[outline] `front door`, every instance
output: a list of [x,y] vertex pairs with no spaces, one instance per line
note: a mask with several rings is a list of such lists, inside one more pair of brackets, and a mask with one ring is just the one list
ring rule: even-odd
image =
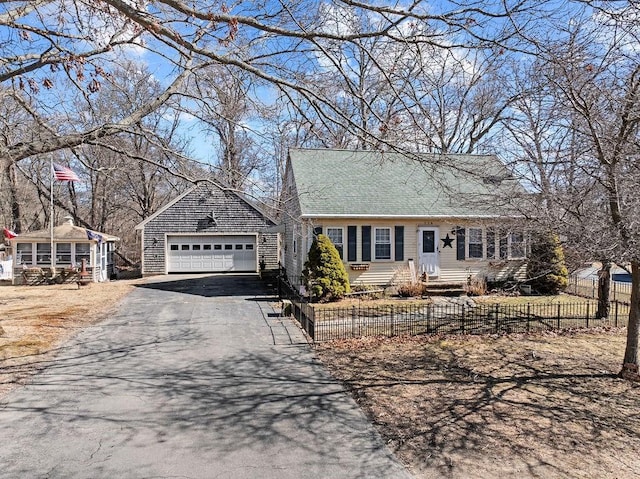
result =
[[439,254],[438,250],[439,238],[439,230],[435,227],[425,227],[419,229],[418,248],[419,246],[419,274],[425,273],[429,277],[434,278],[439,276]]

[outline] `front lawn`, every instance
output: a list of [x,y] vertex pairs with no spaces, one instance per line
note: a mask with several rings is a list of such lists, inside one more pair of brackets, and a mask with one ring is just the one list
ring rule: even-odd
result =
[[563,294],[547,296],[534,295],[524,296],[510,296],[497,294],[472,297],[473,300],[478,303],[498,303],[506,305],[546,304],[565,304],[584,303],[588,302],[596,304],[596,300],[563,293]]
[[344,383],[394,451],[419,478],[572,478],[610,478],[623,479],[640,477],[640,462],[636,453],[640,448],[640,385],[618,379],[625,343],[625,331],[600,329],[593,333],[542,333],[533,335],[510,335],[493,338],[485,336],[427,336],[388,338],[371,338],[325,343],[317,346],[318,355],[334,376]]

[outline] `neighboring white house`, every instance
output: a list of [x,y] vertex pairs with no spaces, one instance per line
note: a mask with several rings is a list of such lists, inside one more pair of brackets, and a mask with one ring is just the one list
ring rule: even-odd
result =
[[340,252],[352,284],[389,285],[404,271],[412,269],[434,281],[463,283],[469,276],[482,275],[493,280],[521,278],[525,275],[527,246],[521,226],[511,226],[516,216],[499,200],[524,194],[524,190],[494,155],[414,155],[410,158],[396,153],[323,149],[292,149],[289,153],[283,188],[283,209],[284,247],[281,260],[291,283],[298,283],[313,236],[322,233],[328,236]]
[[95,283],[109,280],[114,271],[113,253],[115,249],[115,242],[120,241],[118,237],[80,227],[74,225],[72,220],[68,219],[65,223],[53,228],[53,241],[56,275],[51,275],[52,260],[51,241],[51,229],[45,229],[21,234],[10,240],[13,252],[13,284],[20,284],[25,282],[26,275],[39,271],[51,276],[62,275],[66,271],[80,268],[84,259],[87,271]]

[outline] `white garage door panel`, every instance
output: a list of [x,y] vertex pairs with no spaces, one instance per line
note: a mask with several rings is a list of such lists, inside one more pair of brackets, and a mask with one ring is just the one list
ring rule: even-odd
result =
[[168,254],[167,258],[168,264],[167,272],[178,272],[182,273],[195,272],[212,272],[257,271],[256,242],[256,236],[250,235],[220,235],[216,236],[168,236],[167,241]]

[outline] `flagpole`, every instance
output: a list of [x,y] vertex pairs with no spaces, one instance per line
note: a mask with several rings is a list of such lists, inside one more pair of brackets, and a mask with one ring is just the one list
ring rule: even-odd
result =
[[55,277],[55,271],[56,273],[55,264],[54,237],[54,201],[53,197],[54,193],[54,176],[53,161],[51,156],[50,158],[50,246],[51,250],[50,252],[52,277]]

